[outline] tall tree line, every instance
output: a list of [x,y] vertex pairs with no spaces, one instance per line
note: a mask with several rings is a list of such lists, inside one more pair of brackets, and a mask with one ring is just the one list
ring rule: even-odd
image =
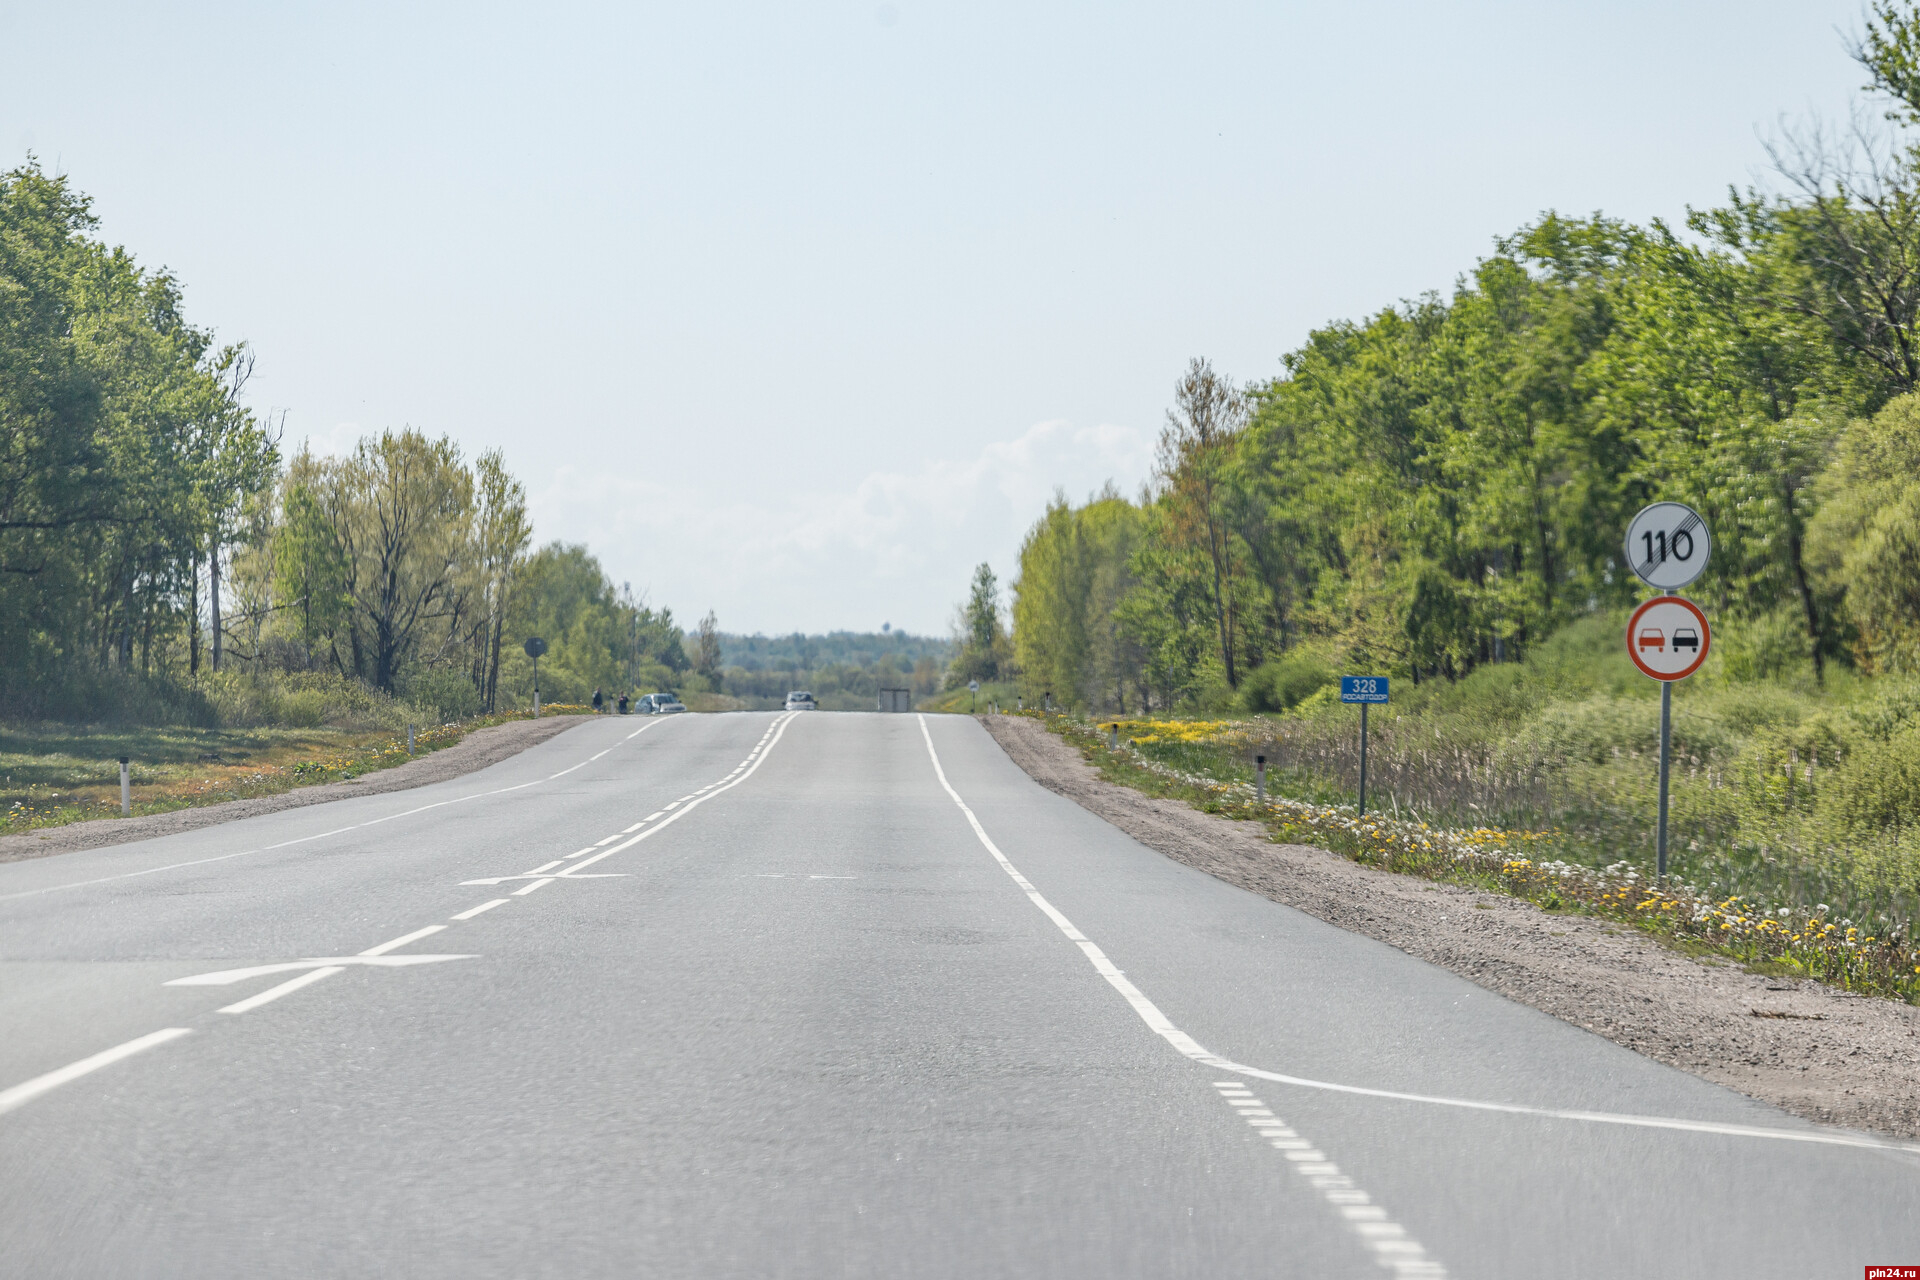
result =
[[183,318],[181,286],[169,273],[141,269],[127,252],[100,241],[88,198],[32,161],[0,177],[0,650],[0,700],[29,710],[57,700],[83,672],[147,673],[183,668],[190,674],[219,657],[220,628],[208,654],[195,620],[206,600],[220,600],[220,576],[247,523],[249,505],[269,489],[278,461],[275,435],[241,404],[251,358],[244,345],[222,345]]
[[1812,131],[1775,147],[1783,193],[1734,192],[1724,207],[1691,213],[1684,228],[1548,215],[1508,237],[1446,296],[1430,295],[1312,332],[1274,380],[1241,387],[1197,359],[1177,383],[1151,489],[1136,502],[1109,492],[1078,506],[1059,499],[1027,535],[1013,605],[1015,652],[1029,691],[1089,706],[1262,703],[1276,686],[1270,670],[1305,654],[1414,679],[1449,679],[1520,652],[1578,614],[1630,602],[1637,582],[1620,562],[1620,531],[1639,505],[1664,497],[1698,506],[1716,533],[1713,567],[1694,589],[1730,619],[1767,619],[1789,658],[1822,673],[1828,661],[1911,668],[1920,647],[1920,497],[1912,395],[1920,386],[1920,25],[1912,5],[1878,3],[1854,52],[1889,125],[1842,142]]
[[407,429],[368,436],[347,457],[281,456],[277,432],[243,403],[254,357],[244,344],[222,344],[184,319],[180,282],[101,240],[89,199],[32,161],[0,177],[0,712],[46,715],[192,714],[205,680],[296,675],[350,679],[455,715],[521,703],[531,692],[532,673],[521,642],[538,633],[552,646],[540,672],[549,701],[587,697],[593,688],[666,687],[691,667],[671,614],[616,588],[587,549],[556,544],[534,551],[525,491],[496,451],[468,461],[454,441]]

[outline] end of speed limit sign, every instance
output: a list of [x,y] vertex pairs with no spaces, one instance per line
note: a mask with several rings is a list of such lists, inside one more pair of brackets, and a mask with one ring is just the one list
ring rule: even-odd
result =
[[1633,612],[1628,625],[1627,639],[1630,658],[1644,674],[1656,680],[1668,682],[1684,679],[1698,670],[1706,658],[1711,641],[1709,624],[1703,612],[1692,601],[1673,596],[1663,596],[1646,601]]
[[1676,502],[1658,502],[1643,508],[1629,524],[1625,541],[1625,559],[1636,575],[1653,588],[1673,592],[1693,582],[1706,569],[1711,553],[1711,541],[1704,519],[1690,507]]

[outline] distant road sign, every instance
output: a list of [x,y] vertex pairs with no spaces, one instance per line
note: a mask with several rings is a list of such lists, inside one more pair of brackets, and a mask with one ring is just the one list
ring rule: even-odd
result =
[[1711,643],[1710,630],[1705,614],[1691,601],[1679,597],[1663,596],[1644,602],[1632,615],[1626,632],[1630,658],[1643,673],[1654,679],[1668,682],[1683,679],[1697,671],[1706,658]]
[[529,657],[536,658],[546,653],[548,649],[547,642],[541,637],[530,637],[524,643],[523,648]]
[[969,688],[970,692],[975,693],[979,691],[980,685],[977,679],[969,681]]
[[1696,580],[1706,568],[1711,555],[1711,539],[1703,518],[1690,507],[1674,502],[1658,502],[1645,507],[1630,521],[1625,540],[1626,559],[1635,574],[1649,585],[1664,591],[1677,590]]
[[1343,703],[1383,704],[1388,702],[1389,681],[1387,677],[1343,676],[1341,680],[1340,699]]

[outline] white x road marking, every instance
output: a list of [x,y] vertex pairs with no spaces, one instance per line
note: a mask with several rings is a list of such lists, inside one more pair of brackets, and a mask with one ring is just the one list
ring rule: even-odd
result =
[[478,957],[476,955],[402,954],[386,955],[311,958],[214,972],[173,979],[164,984],[168,986],[226,986],[252,978],[301,970],[358,965],[378,967],[402,967]]

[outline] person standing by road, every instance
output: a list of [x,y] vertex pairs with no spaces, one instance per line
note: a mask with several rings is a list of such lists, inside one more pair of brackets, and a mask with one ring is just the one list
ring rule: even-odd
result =
[[596,687],[592,696],[592,706],[595,714],[600,714],[603,710],[604,701],[602,692],[600,688]]
[[617,705],[618,709],[618,714],[624,715],[628,713],[629,698],[627,693],[624,692],[619,696]]

